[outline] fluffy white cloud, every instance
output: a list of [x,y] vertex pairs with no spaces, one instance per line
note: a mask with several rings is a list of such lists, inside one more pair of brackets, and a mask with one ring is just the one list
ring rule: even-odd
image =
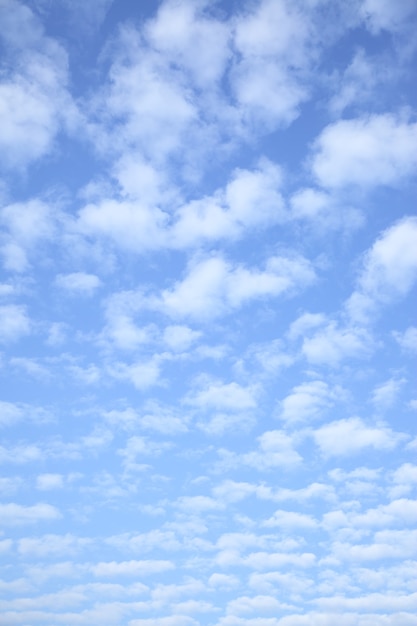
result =
[[398,469],[393,472],[391,480],[393,484],[389,491],[390,495],[393,497],[397,497],[407,495],[414,490],[417,484],[417,466],[413,465],[410,463],[403,463]]
[[139,253],[149,249],[159,248],[165,240],[164,227],[168,219],[168,215],[156,207],[150,207],[131,200],[120,201],[109,199],[105,199],[95,204],[91,203],[82,208],[79,214],[77,225],[79,232],[85,235],[102,236],[110,239],[123,249]]
[[160,376],[160,359],[156,356],[149,359],[135,361],[129,364],[121,362],[116,362],[110,367],[108,371],[111,376],[116,379],[130,381],[138,390],[144,390],[157,384]]
[[131,291],[122,291],[124,292],[115,293],[105,302],[105,316],[107,323],[102,334],[103,341],[109,341],[115,346],[124,350],[133,350],[152,341],[155,337],[156,331],[155,327],[151,324],[139,327],[135,321],[135,318],[144,306],[145,299],[141,292]]
[[255,170],[237,169],[226,186],[217,190],[213,195],[192,201],[180,207],[175,214],[175,221],[170,232],[169,239],[174,246],[181,248],[199,243],[200,241],[222,239],[234,239],[246,233],[248,229],[264,227],[287,220],[280,191],[282,175],[280,169],[272,163],[263,159]]
[[234,43],[241,56],[240,61],[233,70],[231,82],[239,106],[246,120],[253,124],[273,128],[291,123],[297,117],[300,104],[306,99],[307,93],[304,85],[298,78],[294,68],[299,69],[308,65],[308,56],[305,48],[308,36],[308,23],[295,6],[281,1],[264,0],[253,7],[251,11],[244,13],[236,22]]
[[50,473],[38,475],[36,481],[36,485],[37,489],[44,491],[63,488],[64,484],[64,477],[60,474],[53,474]]
[[[198,626],[198,624],[195,620],[188,616],[184,615],[176,615],[172,616],[164,616],[158,618],[158,626]],[[144,618],[142,619],[135,619],[130,621],[129,626],[155,626],[155,618]]]
[[169,315],[176,317],[183,316],[204,319],[214,317],[240,307],[251,300],[268,297],[273,297],[310,285],[315,279],[315,274],[311,265],[302,257],[289,258],[285,257],[270,257],[267,261],[265,270],[249,269],[240,265],[234,267],[220,256],[214,256],[191,265],[185,278],[171,289],[162,291],[159,301],[155,301],[154,307]]
[[12,403],[0,401],[0,426],[5,426],[12,425],[22,419],[24,414],[22,407]]
[[[209,16],[202,11],[207,3],[186,1],[178,3],[171,0],[161,5],[156,18],[148,22],[146,29],[146,36],[154,48],[165,55],[169,59],[175,58],[184,70],[190,73],[193,81],[200,87],[214,87],[223,74],[230,53],[229,46],[229,39],[230,33],[228,24]],[[194,53],[198,48],[198,54]]]
[[402,530],[389,530],[381,530],[375,533],[372,543],[360,544],[353,545],[348,543],[335,542],[332,547],[333,553],[341,562],[350,561],[355,561],[359,562],[368,561],[376,561],[380,559],[411,559],[416,557],[416,545],[417,531],[408,529]]
[[339,388],[333,390],[326,382],[319,380],[304,383],[293,388],[291,393],[284,398],[280,405],[281,409],[280,414],[281,419],[290,423],[300,422],[315,418],[321,415],[326,409],[334,404],[335,400],[343,395],[343,390]]
[[360,9],[360,13],[369,29],[372,33],[376,34],[382,31],[387,31],[400,32],[410,24],[410,19],[415,11],[415,3],[411,0],[403,0],[399,3],[394,3],[389,0],[364,0],[361,4]]
[[326,321],[326,315],[319,313],[315,314],[309,313],[304,313],[293,322],[291,324],[288,333],[289,339],[295,339],[301,336],[302,337],[306,334],[308,334],[310,330],[323,325]]
[[[77,230],[84,235],[103,236],[114,242],[120,248],[139,253],[150,249],[167,248],[181,249],[197,246],[203,242],[242,237],[252,228],[264,228],[271,224],[283,222],[287,219],[280,190],[282,179],[280,167],[263,158],[255,169],[236,169],[225,186],[218,189],[212,194],[183,203],[170,192],[168,183],[162,179],[161,174],[152,165],[126,158],[118,163],[116,175],[127,196],[121,200],[107,198],[85,205],[78,214]],[[169,208],[172,204],[177,208],[173,211]]]
[[259,595],[252,597],[243,596],[229,602],[226,609],[227,613],[233,615],[249,614],[253,613],[258,614],[267,614],[279,612],[284,606],[275,597],[263,595]]
[[257,450],[240,455],[226,455],[224,458],[224,464],[233,466],[242,464],[253,467],[261,471],[271,469],[275,467],[291,467],[299,465],[303,459],[294,449],[292,440],[284,431],[274,430],[265,432],[257,438],[258,446]]
[[169,325],[164,329],[163,339],[168,348],[176,352],[180,352],[188,350],[193,343],[201,336],[201,332],[193,330],[187,326],[181,325]]
[[404,332],[394,332],[394,336],[403,350],[407,352],[413,353],[417,353],[417,328],[413,326],[409,326]]
[[[138,150],[155,163],[162,163],[173,153],[178,150],[186,135],[197,122],[197,111],[182,81],[180,73],[171,71],[163,56],[145,45],[140,32],[131,25],[122,28],[118,39],[115,43],[113,61],[109,74],[109,83],[102,93],[97,95],[93,106],[100,108],[104,111],[108,124],[101,125],[94,130],[94,136],[99,149],[124,151],[129,148]],[[111,129],[111,125],[115,119],[116,123]],[[146,118],[146,124],[141,123]]]
[[66,556],[71,555],[81,550],[86,546],[92,543],[92,539],[79,537],[70,534],[62,535],[56,535],[48,534],[41,537],[34,538],[30,537],[19,539],[18,544],[18,554],[35,556],[39,558],[44,558],[52,555],[57,556]]
[[162,573],[162,572],[174,569],[174,565],[171,561],[163,560],[129,560],[131,561],[117,562],[101,562],[91,566],[91,570],[94,575],[98,577],[107,577],[147,575]]
[[290,530],[294,530],[300,528],[315,528],[318,526],[318,522],[312,516],[296,512],[281,510],[276,510],[271,518],[267,519],[263,522],[263,525],[269,527],[278,527]]
[[417,280],[417,249],[415,245],[417,234],[417,217],[406,217],[384,231],[365,255],[362,271],[358,279],[358,288],[351,296],[346,305],[349,312],[353,317],[362,320],[367,318],[377,304],[385,304],[398,299],[407,295]]
[[377,450],[389,450],[395,448],[405,436],[394,431],[385,425],[369,426],[361,419],[357,417],[353,417],[332,422],[325,425],[313,432],[313,436],[323,455],[327,457],[348,455],[358,453],[367,448],[373,448]]
[[42,521],[50,521],[58,519],[62,517],[60,511],[55,507],[49,504],[40,503],[30,506],[26,506],[14,503],[10,503],[8,504],[0,504],[0,523],[3,525],[20,525],[36,523]]
[[256,389],[252,387],[245,388],[235,382],[229,383],[223,383],[209,380],[203,381],[202,389],[195,392],[188,396],[185,400],[186,403],[198,408],[199,410],[212,409],[223,409],[235,411],[242,411],[255,408],[256,404]]
[[362,358],[368,356],[373,346],[373,341],[366,329],[359,327],[339,327],[335,322],[331,322],[310,337],[305,338],[302,345],[302,352],[309,362],[315,364],[323,364],[336,365],[346,358]]
[[4,343],[15,341],[30,333],[31,329],[31,321],[26,312],[26,307],[22,305],[7,304],[9,305],[0,305],[0,341]]
[[160,455],[163,451],[170,447],[169,443],[151,441],[147,438],[140,436],[131,436],[126,442],[126,446],[123,448],[118,450],[118,454],[123,457],[123,464],[127,471],[140,471],[148,468],[148,464],[137,462],[140,460],[149,460],[149,457],[155,457]]
[[8,167],[21,169],[31,162],[47,154],[52,148],[55,137],[59,130],[69,123],[73,124],[77,116],[74,105],[67,91],[67,56],[62,46],[55,41],[44,36],[42,25],[29,8],[17,1],[6,0],[0,6],[0,35],[4,40],[10,56],[14,56],[15,71],[3,71],[3,81],[0,85],[0,114],[3,121],[0,131],[0,160]]
[[384,114],[335,122],[324,130],[314,144],[314,153],[312,161],[312,171],[318,182],[325,188],[339,188],[351,185],[370,187],[378,185],[397,185],[405,177],[413,174],[417,165],[417,157],[415,153],[414,146],[417,141],[417,124],[390,114]]
[[92,295],[97,288],[101,285],[101,281],[96,275],[83,272],[74,272],[76,273],[64,274],[60,274],[56,277],[56,281],[57,286],[69,292],[79,293],[88,295]]
[[374,389],[372,395],[372,401],[376,408],[381,410],[390,408],[394,404],[399,393],[402,387],[406,381],[402,379],[391,378]]
[[392,526],[402,527],[407,526],[412,526],[416,518],[417,512],[417,504],[413,501],[408,499],[402,498],[366,511],[362,513],[337,511],[326,513],[323,517],[323,526],[332,530],[339,528],[349,529],[356,528],[360,529],[377,528],[388,528]]
[[417,280],[417,250],[415,244],[417,233],[417,218],[408,216],[383,232],[366,255],[363,272],[359,279],[359,284],[364,292],[383,300],[391,295],[405,295]]
[[5,268],[12,271],[21,272],[26,270],[30,264],[30,258],[40,243],[51,239],[56,234],[58,212],[52,206],[38,199],[33,199],[27,202],[10,204],[0,209],[0,224],[4,226],[5,232],[1,239],[0,252],[3,257]]

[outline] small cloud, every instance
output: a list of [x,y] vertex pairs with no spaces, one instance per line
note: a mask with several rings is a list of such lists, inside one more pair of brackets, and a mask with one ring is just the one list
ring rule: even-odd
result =
[[56,278],[55,282],[57,286],[69,292],[87,295],[92,295],[102,284],[99,278],[95,275],[82,272],[75,272],[77,273],[65,274],[59,274]]
[[26,506],[13,503],[7,504],[0,504],[0,524],[5,525],[20,525],[36,523],[42,521],[49,521],[61,518],[62,516],[57,508],[49,504],[41,503],[30,506]]
[[60,474],[53,474],[47,473],[49,474],[42,474],[37,476],[36,483],[36,488],[42,491],[46,491],[58,489],[62,489],[64,485],[64,477]]
[[377,450],[391,450],[397,446],[399,442],[407,438],[404,434],[395,432],[385,425],[369,426],[360,418],[353,417],[332,422],[325,425],[313,432],[313,436],[323,455],[327,457],[338,456],[344,456],[359,453],[367,448],[373,448]]

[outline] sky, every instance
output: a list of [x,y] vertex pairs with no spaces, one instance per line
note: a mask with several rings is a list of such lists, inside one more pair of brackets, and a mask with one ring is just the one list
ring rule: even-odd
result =
[[409,0],[0,0],[0,466],[0,626],[416,626],[416,355],[417,216],[416,211],[417,129],[416,114],[417,4]]

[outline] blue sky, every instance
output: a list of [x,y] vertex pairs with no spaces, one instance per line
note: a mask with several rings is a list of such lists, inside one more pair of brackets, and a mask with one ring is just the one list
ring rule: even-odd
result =
[[249,1],[155,0],[0,0],[1,69],[0,100],[0,366],[2,385],[0,408],[0,622],[2,626],[330,626],[410,626],[415,624],[416,480],[416,350],[417,217],[415,213],[417,151],[416,94],[416,6],[414,0],[255,0]]

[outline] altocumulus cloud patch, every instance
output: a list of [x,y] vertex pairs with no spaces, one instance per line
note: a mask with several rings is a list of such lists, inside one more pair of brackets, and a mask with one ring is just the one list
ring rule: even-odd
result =
[[4,0],[0,2],[0,376],[0,623],[8,625],[201,626],[410,626],[415,623],[416,505],[415,368],[417,329],[414,308],[417,276],[415,195],[417,126],[414,96],[417,12],[413,1],[204,0],[90,0]]

